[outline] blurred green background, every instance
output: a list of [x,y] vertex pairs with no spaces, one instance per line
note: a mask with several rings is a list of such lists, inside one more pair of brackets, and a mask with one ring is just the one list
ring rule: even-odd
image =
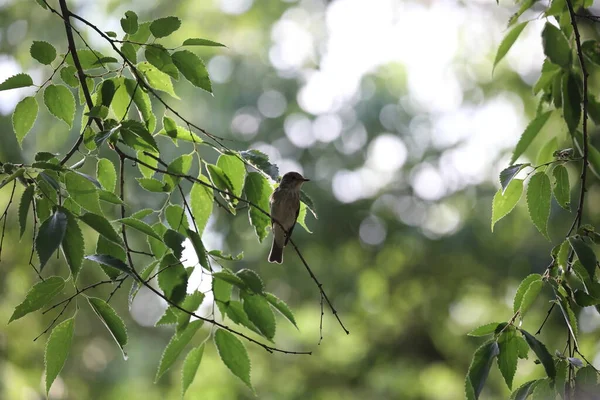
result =
[[[265,262],[269,243],[258,244],[244,212],[233,218],[217,209],[204,239],[208,247],[246,255],[243,261],[226,265],[233,269],[250,268],[260,272],[268,289],[288,303],[296,314],[299,330],[279,318],[276,346],[299,351],[313,350],[313,356],[272,355],[246,342],[252,364],[252,379],[259,399],[458,399],[464,397],[464,378],[473,352],[484,340],[465,336],[468,331],[484,323],[507,321],[512,315],[512,298],[520,280],[532,272],[542,273],[550,261],[549,252],[565,233],[573,217],[553,204],[550,227],[553,244],[544,240],[529,221],[524,203],[490,232],[491,200],[497,188],[497,174],[508,162],[511,151],[538,104],[531,91],[543,62],[540,33],[543,20],[532,21],[505,60],[491,73],[495,51],[514,6],[491,1],[311,0],[107,1],[69,0],[70,8],[105,31],[120,31],[119,20],[126,10],[135,10],[143,21],[171,15],[182,18],[182,28],[162,43],[175,46],[187,37],[201,37],[225,43],[228,48],[194,48],[206,63],[213,81],[214,96],[184,84],[182,100],[168,102],[195,123],[226,139],[234,149],[256,148],[268,154],[283,173],[296,169],[312,180],[304,189],[316,202],[319,219],[306,217],[312,235],[297,227],[294,236],[351,333],[347,337],[326,308],[322,342],[319,346],[319,292],[295,254],[288,248],[283,267]],[[173,329],[153,326],[166,306],[148,292],[141,292],[130,312],[127,308],[127,289],[120,290],[111,303],[125,319],[130,337],[127,362],[85,302],[80,301],[74,342],[67,364],[51,390],[51,399],[175,399],[180,397],[180,363],[154,385],[155,370]],[[56,315],[36,313],[7,325],[8,318],[37,278],[29,266],[30,230],[19,243],[16,208],[13,203],[6,228],[0,274],[0,399],[43,399],[43,356],[46,337],[33,342]],[[41,84],[50,74],[29,57],[32,40],[48,40],[64,53],[66,46],[62,22],[31,0],[2,0],[0,4],[0,80],[24,70]],[[0,161],[31,162],[36,150],[65,152],[76,136],[42,110],[21,151],[13,135],[10,116],[17,101],[31,93],[23,89],[0,93]],[[255,396],[226,369],[212,345],[208,347],[187,399],[251,399]],[[591,362],[597,359],[600,319],[595,311],[580,311],[581,350]],[[566,331],[558,314],[552,314],[541,335],[551,353],[565,345]],[[566,126],[555,116],[524,157],[535,163],[537,153],[551,135],[566,139]],[[535,333],[549,308],[549,293],[543,293],[521,327]],[[510,394],[495,366],[481,398],[504,399]],[[545,374],[531,359],[520,361],[514,387]],[[160,206],[160,199],[131,195],[131,210]],[[105,42],[77,23],[88,43],[112,57]],[[91,263],[82,272],[84,283],[103,278]],[[600,193],[596,180],[589,187],[588,205],[598,204]],[[66,276],[68,269],[56,261],[45,272]],[[600,208],[586,207],[587,222],[598,222]],[[211,333],[206,325],[193,341],[198,344]],[[0,206],[4,209],[10,190],[0,190]],[[94,251],[94,236],[87,231],[87,252]],[[99,288],[94,294],[105,298],[111,288]],[[168,149],[167,158],[190,148]],[[577,171],[572,169],[571,182],[577,181]],[[536,17],[538,9],[522,18]]]

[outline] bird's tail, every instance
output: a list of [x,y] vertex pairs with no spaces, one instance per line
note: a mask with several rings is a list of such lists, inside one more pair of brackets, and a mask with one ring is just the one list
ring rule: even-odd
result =
[[273,263],[277,263],[281,264],[283,261],[283,246],[280,246],[274,238],[272,245],[268,260],[269,262]]

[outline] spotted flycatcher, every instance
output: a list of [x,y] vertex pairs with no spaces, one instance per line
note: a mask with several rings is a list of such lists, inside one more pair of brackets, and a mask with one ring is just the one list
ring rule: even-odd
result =
[[283,250],[291,235],[299,213],[300,205],[300,189],[303,183],[310,180],[305,178],[300,174],[296,172],[288,172],[282,178],[280,184],[270,197],[270,208],[273,237],[273,242],[268,261],[273,263],[282,263],[283,259]]

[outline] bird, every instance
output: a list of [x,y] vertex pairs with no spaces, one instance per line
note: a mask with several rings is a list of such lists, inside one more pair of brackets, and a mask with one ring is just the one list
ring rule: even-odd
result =
[[300,190],[303,183],[310,181],[297,172],[288,172],[282,178],[279,186],[275,189],[270,198],[270,204],[271,224],[273,235],[273,240],[271,250],[267,260],[272,263],[283,263],[283,249],[287,244],[294,228],[300,209]]

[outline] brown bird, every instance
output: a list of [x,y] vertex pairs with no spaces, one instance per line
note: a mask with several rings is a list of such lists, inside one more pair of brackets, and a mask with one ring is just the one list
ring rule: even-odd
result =
[[288,172],[282,178],[280,184],[275,190],[271,196],[270,201],[270,208],[273,236],[272,246],[268,261],[274,263],[282,263],[283,259],[283,249],[286,246],[291,235],[299,213],[300,205],[300,189],[303,183],[309,181],[300,174],[296,172]]

